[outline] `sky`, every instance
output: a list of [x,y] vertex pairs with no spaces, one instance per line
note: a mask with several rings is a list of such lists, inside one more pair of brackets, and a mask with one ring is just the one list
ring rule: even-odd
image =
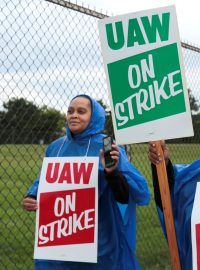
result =
[[101,11],[102,8],[102,14],[108,12],[108,15],[119,15],[138,11],[142,10],[162,7],[170,5],[175,5],[177,13],[178,24],[181,41],[186,42],[192,45],[200,46],[200,31],[199,29],[200,25],[199,4],[199,0],[190,0],[186,1],[182,0],[136,0],[138,1],[124,0],[82,0],[82,2],[77,1],[78,4],[83,3],[84,6],[92,9],[95,7],[97,11]]

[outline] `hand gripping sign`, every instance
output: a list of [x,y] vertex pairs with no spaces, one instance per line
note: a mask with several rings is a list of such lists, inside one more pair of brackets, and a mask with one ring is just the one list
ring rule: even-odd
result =
[[198,182],[197,185],[196,190],[194,203],[192,213],[191,223],[192,241],[192,245],[193,263],[193,270],[200,270],[200,182]]
[[64,261],[97,262],[97,248],[98,192],[98,167],[99,157],[57,157],[55,158],[44,158],[40,178],[40,182],[38,192],[38,200],[39,208],[36,215],[36,231],[34,255],[34,259],[62,260]]

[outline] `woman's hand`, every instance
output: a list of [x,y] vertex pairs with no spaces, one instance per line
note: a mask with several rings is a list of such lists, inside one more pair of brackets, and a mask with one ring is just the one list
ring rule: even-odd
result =
[[119,149],[117,145],[113,143],[112,146],[112,152],[111,150],[110,154],[112,158],[115,162],[115,163],[112,167],[108,168],[105,167],[105,163],[104,152],[101,148],[100,154],[102,163],[104,168],[107,173],[111,173],[118,167],[119,159]]
[[[151,142],[149,142],[149,148],[148,157],[152,164],[153,163],[155,165],[159,164],[162,160],[161,154],[158,152],[156,147],[155,143]],[[169,158],[169,150],[163,139],[161,142],[161,146],[164,156],[164,157],[166,164],[167,165]]]
[[23,199],[22,204],[23,208],[28,211],[36,211],[38,207],[37,200],[33,198],[29,197],[27,197]]

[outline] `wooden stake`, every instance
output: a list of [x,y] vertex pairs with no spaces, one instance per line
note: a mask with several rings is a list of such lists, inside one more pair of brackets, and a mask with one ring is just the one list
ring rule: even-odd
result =
[[161,145],[161,141],[154,141],[155,145],[157,149],[158,153],[160,153],[162,160],[159,164],[156,165],[161,198],[163,209],[165,223],[166,229],[169,248],[171,259],[172,269],[175,270],[181,270],[178,248],[176,237],[172,207],[168,181],[166,168],[164,156]]

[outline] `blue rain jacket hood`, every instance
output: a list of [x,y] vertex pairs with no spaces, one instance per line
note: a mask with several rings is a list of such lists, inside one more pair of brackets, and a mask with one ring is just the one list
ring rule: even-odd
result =
[[[172,188],[171,194],[172,204],[174,216],[174,220],[176,231],[177,240],[179,249],[179,253],[181,264],[183,270],[192,270],[192,254],[191,231],[191,217],[195,195],[197,182],[200,182],[200,159],[188,165],[174,165],[174,184]],[[162,227],[166,237],[166,229],[164,223],[164,217],[162,212],[157,207]]]
[[[137,270],[141,269],[135,256],[136,242],[136,205],[145,205],[149,203],[150,193],[145,179],[129,161],[123,147],[119,146],[119,152],[120,152],[118,169],[124,177],[125,181],[129,184],[129,203],[124,205],[117,203],[114,198],[112,191],[105,177],[104,169],[100,159],[99,164],[98,189],[98,197],[99,201],[98,208],[98,254],[97,263],[68,262],[41,260],[35,260],[35,270],[45,269],[62,270]],[[101,105],[89,96],[81,95],[89,99],[91,103],[92,111],[90,122],[84,131],[73,136],[67,127],[67,135],[53,142],[47,147],[46,154],[47,157],[66,156],[100,156],[100,149],[102,149],[102,140],[105,135],[101,133],[104,128],[105,118],[105,112]],[[37,196],[39,178],[35,180],[28,192],[28,196]]]
[[[72,99],[73,100],[79,97],[83,97],[88,98],[91,104],[91,111],[92,109],[91,117],[90,121],[86,129],[80,133],[73,136],[74,139],[79,140],[86,139],[90,136],[103,132],[105,123],[105,111],[103,107],[97,102],[93,99],[87,95],[79,95]],[[70,140],[72,137],[72,135],[70,130],[71,129],[67,128],[67,135]]]

